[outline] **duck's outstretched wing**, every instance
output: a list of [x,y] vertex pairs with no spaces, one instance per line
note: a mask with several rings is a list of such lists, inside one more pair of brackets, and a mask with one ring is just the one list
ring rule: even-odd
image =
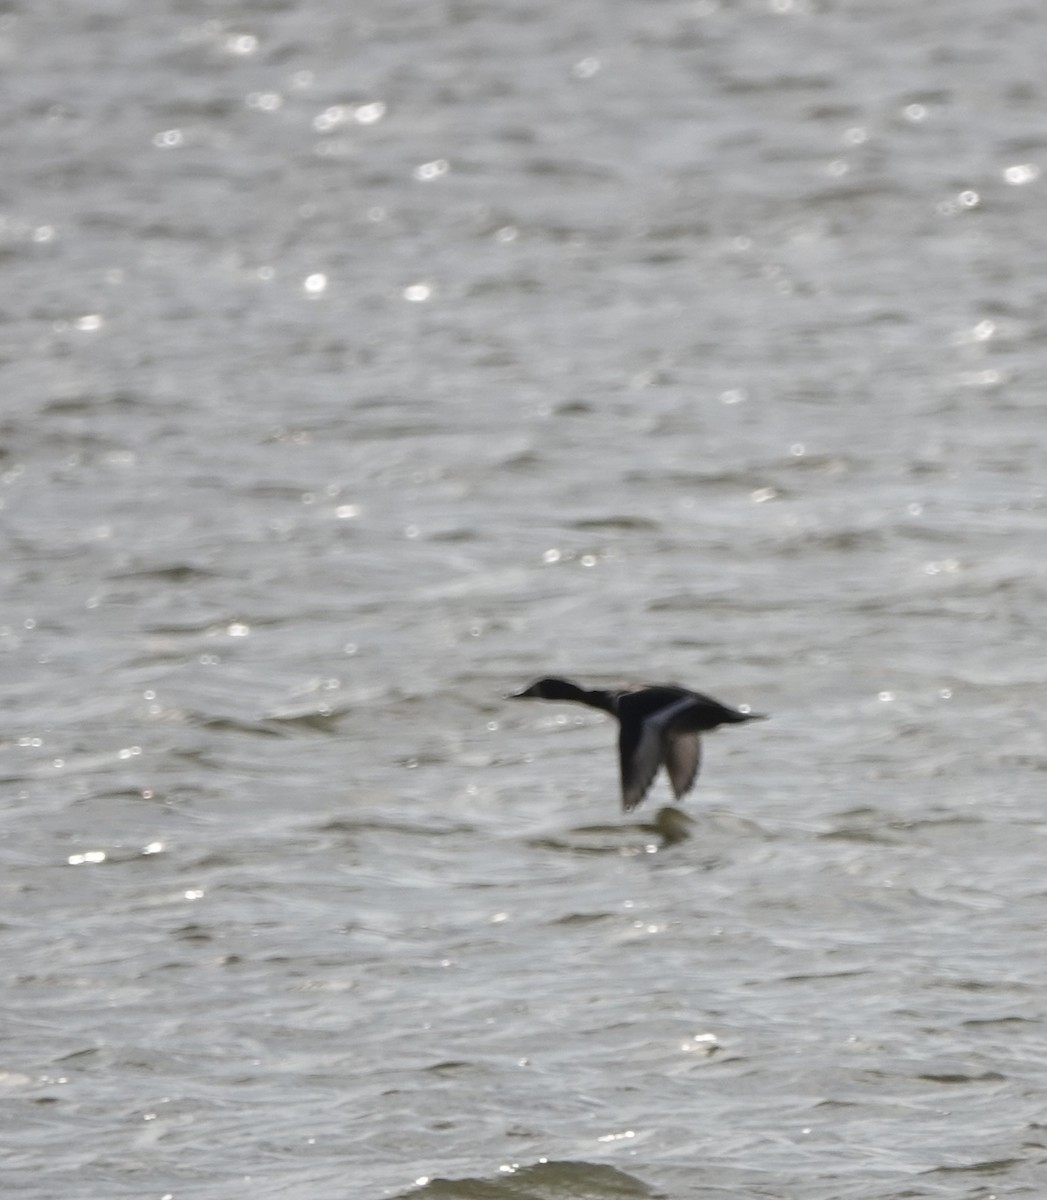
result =
[[700,735],[696,732],[675,733],[670,730],[663,735],[663,754],[666,767],[675,797],[679,801],[690,791],[698,774],[701,760],[701,748]]
[[[639,691],[619,698],[619,716],[620,724],[619,749],[623,807],[625,811],[630,811],[640,804],[666,755],[666,728],[691,702],[689,697],[683,697],[661,707],[655,707],[659,698],[651,696],[650,692]],[[697,769],[697,756],[687,760],[691,781]]]
[[659,732],[651,728],[649,722],[622,722],[619,743],[620,767],[623,809],[627,812],[638,806],[647,792],[662,761],[662,740]]

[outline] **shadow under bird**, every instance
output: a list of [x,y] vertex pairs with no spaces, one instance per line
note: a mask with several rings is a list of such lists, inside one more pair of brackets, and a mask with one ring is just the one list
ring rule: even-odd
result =
[[619,747],[623,810],[629,812],[640,804],[660,767],[664,766],[677,801],[691,790],[699,770],[701,755],[700,734],[723,725],[765,719],[765,715],[731,708],[708,696],[674,685],[640,685],[620,690],[586,689],[569,680],[546,677],[535,682],[509,698],[578,702],[616,716],[620,724]]

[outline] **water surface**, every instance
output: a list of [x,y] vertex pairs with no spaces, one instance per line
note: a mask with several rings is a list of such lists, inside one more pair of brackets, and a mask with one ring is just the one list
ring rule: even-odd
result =
[[[251,12],[166,2],[144,13],[99,1],[14,6],[0,20],[4,74],[0,454],[4,1028],[0,1064],[10,1194],[99,1198],[502,1197],[872,1200],[1039,1195],[1044,1161],[1044,749],[1043,364],[1045,293],[1043,21],[1026,5],[752,3],[542,4],[272,3]],[[770,722],[709,737],[690,841],[666,848],[648,825],[666,791],[628,820],[618,813],[613,724],[587,709],[506,703],[503,695],[548,672],[588,681],[675,680],[773,714]]]

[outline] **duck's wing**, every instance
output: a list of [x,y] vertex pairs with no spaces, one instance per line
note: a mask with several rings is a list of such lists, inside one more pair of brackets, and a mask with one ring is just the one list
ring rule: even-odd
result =
[[696,732],[675,733],[669,730],[663,737],[663,757],[676,800],[683,798],[693,785],[699,771],[701,759],[701,748],[700,735]]
[[[623,809],[628,812],[640,804],[665,757],[666,747],[665,731],[670,722],[691,703],[689,697],[674,699],[672,703],[652,710],[641,698],[649,700],[643,691],[619,698],[620,737],[619,746]],[[626,703],[634,697],[639,704]]]
[[620,768],[623,809],[627,812],[638,806],[643,799],[662,761],[662,740],[659,732],[650,728],[649,722],[622,722],[619,741]]

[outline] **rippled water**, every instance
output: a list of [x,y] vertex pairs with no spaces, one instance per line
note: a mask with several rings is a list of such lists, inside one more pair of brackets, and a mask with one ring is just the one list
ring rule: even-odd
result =
[[[13,4],[0,18],[4,76],[0,443],[4,1028],[0,1045],[7,1194],[160,1197],[706,1198],[864,1200],[1042,1195],[1047,1101],[1044,656],[1045,85],[1046,26],[1034,5],[661,1],[636,5],[274,2],[253,9],[170,2],[142,9],[92,0],[76,6]],[[630,820],[618,813],[614,728],[588,709],[506,703],[505,693],[551,671],[588,681],[675,680],[772,713],[773,721],[709,737],[690,841],[666,847],[651,824],[665,790]]]

